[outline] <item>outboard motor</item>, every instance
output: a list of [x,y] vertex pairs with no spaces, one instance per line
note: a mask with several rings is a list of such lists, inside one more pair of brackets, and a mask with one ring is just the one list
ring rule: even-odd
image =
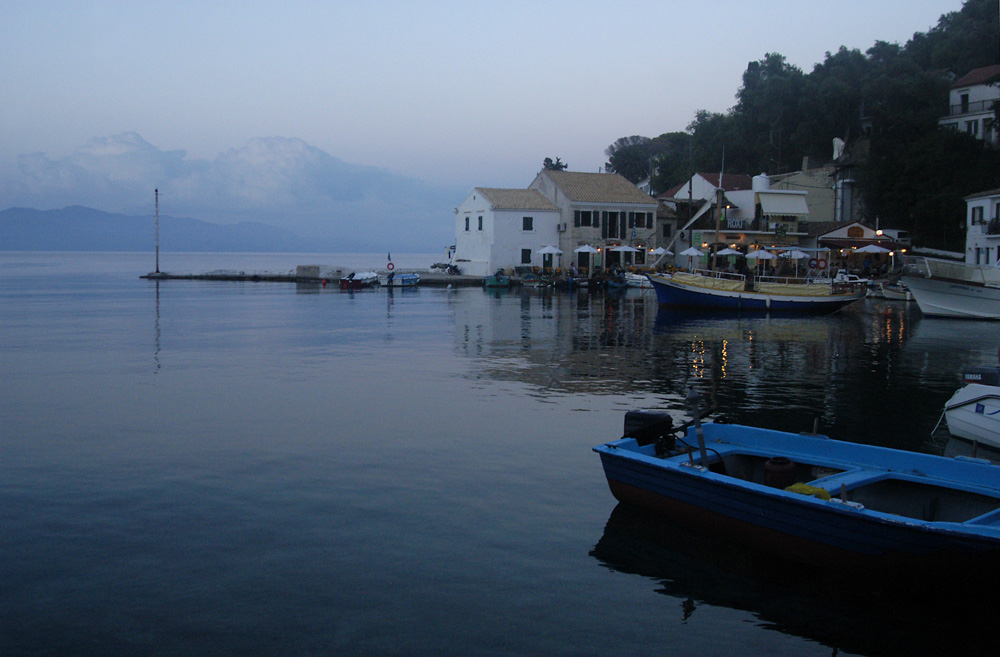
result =
[[974,383],[993,386],[1000,386],[1000,367],[968,367],[963,372],[963,383],[969,384]]
[[640,410],[626,412],[625,416],[623,436],[634,438],[640,446],[656,444],[657,454],[669,453],[674,449],[675,443],[673,420],[669,414],[656,411]]

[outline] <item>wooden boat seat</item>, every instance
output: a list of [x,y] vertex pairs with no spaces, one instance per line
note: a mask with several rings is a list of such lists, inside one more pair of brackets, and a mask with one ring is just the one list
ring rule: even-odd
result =
[[883,470],[863,468],[855,468],[815,480],[807,483],[812,486],[825,489],[833,495],[839,493],[842,484],[849,490],[857,487],[861,485],[865,485],[886,477],[887,473]]

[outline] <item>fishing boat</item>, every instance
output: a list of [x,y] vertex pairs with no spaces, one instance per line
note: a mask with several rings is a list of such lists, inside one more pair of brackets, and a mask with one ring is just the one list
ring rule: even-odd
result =
[[988,319],[995,320],[1000,319],[1000,268],[993,266],[981,266],[924,257],[911,257],[906,260],[902,281],[910,291],[922,313],[928,316],[959,318]]
[[393,271],[383,273],[379,273],[378,278],[379,285],[385,287],[414,287],[418,285],[420,281],[420,276],[417,272],[401,273],[397,273]]
[[373,271],[364,271],[360,272],[352,272],[340,279],[339,286],[341,290],[355,290],[373,287],[378,281],[378,275]]
[[851,283],[837,283],[830,279],[811,280],[779,277],[755,276],[749,279],[743,274],[703,270],[696,270],[691,272],[676,272],[669,277],[657,274],[647,275],[661,305],[709,309],[764,311],[792,311],[814,313],[830,313],[865,297],[865,286]]
[[785,558],[817,566],[873,567],[875,572],[933,564],[941,568],[985,562],[992,571],[1000,554],[1000,467],[969,457],[949,458],[834,440],[818,434],[797,434],[732,424],[702,423],[695,412],[693,420],[675,429],[668,414],[645,411],[626,412],[624,437],[593,448],[599,454],[611,492],[620,502],[650,509],[676,522],[714,532]]
[[944,413],[949,432],[952,436],[965,440],[983,444],[1000,449],[1000,367],[971,367],[962,372],[965,385],[954,394],[945,405]]

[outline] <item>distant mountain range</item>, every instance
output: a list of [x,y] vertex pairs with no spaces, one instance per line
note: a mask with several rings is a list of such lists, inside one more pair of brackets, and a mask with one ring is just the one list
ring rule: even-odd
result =
[[135,132],[93,139],[62,158],[51,158],[41,153],[18,155],[15,168],[0,174],[0,208],[9,208],[0,218],[0,249],[144,250],[153,248],[154,188],[159,190],[162,247],[177,250],[222,251],[382,251],[436,252],[454,241],[454,208],[469,190],[435,186],[376,167],[349,164],[300,140],[278,137],[253,139],[241,148],[229,150],[210,160],[187,159],[185,151],[164,151],[150,144]]
[[[40,210],[25,208],[12,208],[0,212],[0,251],[152,251],[155,247],[155,216],[131,216],[109,213],[81,206],[72,206],[58,210]],[[345,251],[344,245],[303,238],[288,230],[266,224],[254,222],[220,225],[185,217],[159,215],[160,249],[178,252],[274,252]]]

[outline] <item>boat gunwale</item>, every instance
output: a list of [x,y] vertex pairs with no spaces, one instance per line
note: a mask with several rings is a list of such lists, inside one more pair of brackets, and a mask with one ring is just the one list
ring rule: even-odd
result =
[[[957,492],[983,496],[997,501],[997,508],[959,522],[927,520],[880,511],[867,507],[860,508],[836,498],[829,501],[768,486],[733,476],[717,473],[702,467],[692,467],[688,453],[663,458],[644,452],[632,438],[624,438],[593,448],[600,454],[637,462],[682,477],[698,477],[732,490],[748,491],[796,505],[809,505],[832,512],[861,514],[875,520],[935,532],[954,532],[959,535],[973,535],[985,538],[1000,538],[1000,523],[985,522],[991,515],[1000,520],[1000,471],[996,465],[908,452],[897,454],[918,464],[934,462],[950,471],[965,470],[966,474],[976,471],[989,474],[995,481],[995,487],[975,483],[967,477],[953,478],[930,474],[924,469],[905,467],[872,468],[854,460],[795,449],[794,445],[775,450],[762,446],[751,446],[740,440],[711,439],[706,435],[705,448],[716,451],[720,460],[725,455],[744,455],[767,458],[780,454],[802,464],[840,469],[840,472],[807,483],[833,494],[838,492],[840,480],[849,485],[847,491],[887,480],[895,480],[940,487]],[[900,451],[876,446],[832,441],[828,438],[756,429],[783,439],[821,440],[830,445],[864,453],[889,454]],[[702,427],[712,433],[714,427],[735,427],[741,430],[753,430],[740,425],[721,425],[707,423]],[[837,483],[838,488],[828,490],[822,486],[823,479]],[[692,429],[688,437],[695,440]]]

